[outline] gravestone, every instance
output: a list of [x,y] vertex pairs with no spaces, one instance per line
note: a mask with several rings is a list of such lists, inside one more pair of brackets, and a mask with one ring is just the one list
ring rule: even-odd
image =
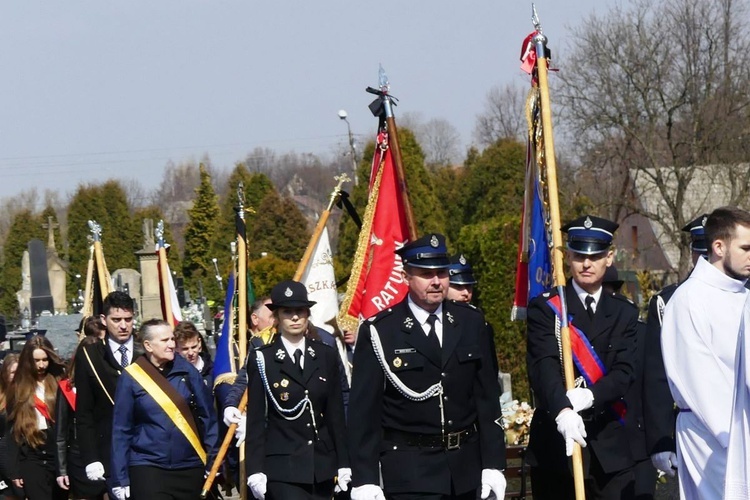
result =
[[31,283],[30,270],[29,253],[26,249],[23,254],[21,266],[22,282],[22,287],[16,294],[18,302],[18,308],[22,315],[24,310],[29,310],[30,312],[31,306],[30,302],[31,296]]
[[134,303],[140,306],[141,292],[141,275],[137,270],[128,268],[115,270],[111,275],[116,290],[122,291],[126,291],[134,301]]
[[44,316],[39,318],[38,327],[41,330],[46,330],[45,336],[52,344],[58,354],[64,359],[69,359],[73,354],[78,344],[78,336],[75,330],[79,325],[82,318],[81,314],[72,314],[68,315]]
[[50,216],[47,223],[41,225],[43,228],[48,229],[48,240],[46,249],[47,257],[47,264],[50,288],[54,306],[54,313],[67,313],[67,281],[68,263],[59,257],[56,248],[54,236],[54,230],[59,227],[59,224],[54,222],[54,218]]
[[28,244],[29,259],[31,283],[31,289],[30,310],[32,319],[38,317],[43,311],[54,312],[54,305],[51,293],[49,279],[47,264],[47,252],[44,244],[41,240],[35,239],[31,239]]
[[155,250],[155,243],[153,223],[153,219],[144,219],[143,226],[144,240],[144,244],[142,249],[136,252],[139,261],[141,280],[140,317],[146,319],[162,317],[161,300],[160,296],[158,266],[158,256]]

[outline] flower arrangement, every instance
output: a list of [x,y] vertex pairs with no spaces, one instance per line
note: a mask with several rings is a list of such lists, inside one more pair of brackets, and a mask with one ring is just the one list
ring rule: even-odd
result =
[[528,444],[530,427],[531,421],[533,416],[534,410],[526,401],[520,403],[516,400],[509,400],[503,401],[501,397],[503,427],[505,431],[507,445],[524,446]]
[[193,303],[181,309],[183,319],[197,325],[202,325],[204,321],[203,308],[200,304]]

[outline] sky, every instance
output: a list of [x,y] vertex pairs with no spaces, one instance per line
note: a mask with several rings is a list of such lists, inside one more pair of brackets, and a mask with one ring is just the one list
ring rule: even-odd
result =
[[[80,183],[103,181],[110,178],[137,179],[148,191],[159,185],[167,162],[195,161],[208,154],[214,166],[228,169],[258,146],[278,151],[330,155],[347,144],[347,127],[337,114],[343,108],[359,144],[373,137],[378,122],[366,107],[374,98],[363,89],[378,85],[378,66],[383,65],[391,84],[391,94],[400,99],[394,116],[413,112],[424,119],[445,118],[459,130],[464,148],[470,144],[476,116],[484,110],[487,91],[500,84],[529,82],[519,68],[520,45],[531,29],[531,2],[511,0],[475,1],[422,0],[366,2],[359,0],[192,1],[186,0],[71,1],[61,2],[28,0],[2,3],[0,17],[0,199],[31,188],[57,190],[65,200]],[[538,0],[535,5],[554,57],[569,47],[570,29],[594,12],[603,14],[616,0]]]

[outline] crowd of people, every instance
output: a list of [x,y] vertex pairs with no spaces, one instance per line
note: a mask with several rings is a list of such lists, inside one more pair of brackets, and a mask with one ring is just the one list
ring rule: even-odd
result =
[[[146,320],[135,334],[133,301],[125,292],[113,292],[104,299],[102,314],[81,322],[82,339],[71,360],[61,360],[45,336],[30,337],[19,354],[6,354],[0,370],[0,499],[198,499],[228,427],[237,426],[236,443],[245,443],[245,477],[250,496],[259,500],[330,499],[341,493],[355,500],[469,500],[505,497],[506,459],[494,334],[483,313],[471,304],[476,279],[463,254],[449,258],[444,236],[429,234],[398,249],[408,293],[402,301],[361,323],[359,329],[334,335],[310,323],[311,301],[302,282],[282,281],[249,308],[249,355],[235,379],[214,380],[213,363],[203,336],[193,324],[182,321],[174,327],[160,319]],[[534,499],[576,499],[570,459],[581,446],[586,499],[648,499],[654,496],[657,470],[679,478],[682,499],[748,498],[750,431],[745,329],[750,318],[746,282],[750,274],[750,213],[725,206],[688,223],[695,268],[685,282],[667,287],[650,300],[647,322],[639,321],[638,308],[618,291],[623,284],[613,267],[616,223],[586,214],[563,227],[570,278],[562,295],[553,288],[529,302],[527,330],[527,365],[535,404],[527,455]],[[561,327],[569,327],[576,380],[572,389],[563,378]],[[232,449],[222,470],[229,484],[238,480],[238,458]],[[245,392],[249,404],[240,408]]]

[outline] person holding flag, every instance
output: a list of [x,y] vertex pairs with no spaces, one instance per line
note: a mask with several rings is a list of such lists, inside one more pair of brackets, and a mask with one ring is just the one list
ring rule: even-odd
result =
[[[358,332],[350,399],[348,432],[353,476],[351,499],[358,500],[422,498],[474,500],[480,487],[482,500],[494,493],[497,498],[504,498],[506,481],[502,471],[505,467],[505,449],[499,400],[500,390],[492,360],[495,354],[484,317],[475,307],[446,299],[449,283],[449,261],[444,236],[429,234],[396,250],[404,264],[402,276],[408,287],[408,295],[398,303],[365,321]],[[380,469],[385,492],[380,486]]]
[[[527,357],[529,380],[536,399],[536,408],[531,425],[528,460],[532,467],[531,474],[534,497],[541,499],[575,499],[574,483],[567,457],[572,455],[574,441],[585,449],[584,463],[589,466],[585,474],[586,498],[590,500],[609,498],[633,498],[633,463],[624,425],[625,409],[622,400],[635,376],[635,366],[638,308],[622,295],[603,293],[602,285],[607,268],[612,265],[614,254],[611,243],[618,224],[602,218],[585,215],[560,228],[567,233],[567,260],[572,278],[567,282],[565,297],[560,297],[556,290],[544,292],[529,303],[527,319]],[[570,322],[571,343],[576,369],[576,387],[566,392],[562,373],[559,337],[562,311],[566,311]]]

